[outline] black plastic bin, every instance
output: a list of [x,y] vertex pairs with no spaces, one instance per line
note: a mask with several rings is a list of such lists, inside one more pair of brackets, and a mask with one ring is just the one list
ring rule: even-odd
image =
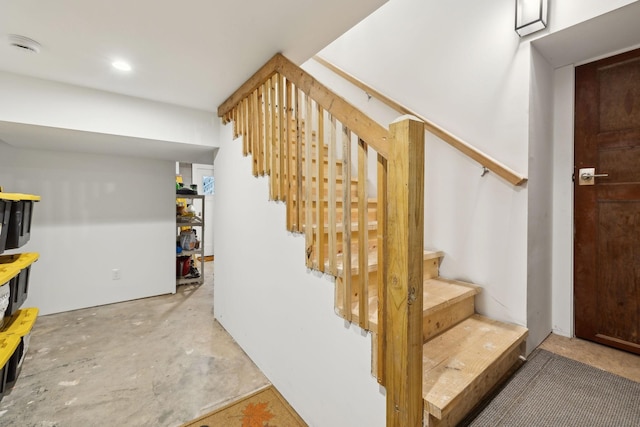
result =
[[39,312],[38,308],[28,308],[17,311],[1,329],[0,336],[5,335],[17,337],[19,342],[15,350],[9,360],[7,365],[6,382],[8,384],[14,382],[19,375],[29,345],[31,333]]
[[[9,223],[12,200],[4,199],[0,198],[0,254],[4,251],[6,244],[9,228]],[[0,197],[2,194],[0,192]]]
[[21,338],[16,335],[11,335],[0,333],[0,401],[5,393],[8,381],[8,377],[10,373],[10,362],[17,352],[17,349],[21,342]]
[[5,312],[5,316],[9,316],[15,313],[22,305],[28,296],[31,265],[40,258],[38,253],[20,253],[22,254],[6,255],[0,256],[0,267],[7,266],[20,272],[9,281],[10,291],[10,297],[8,306]]
[[[10,202],[9,216],[5,232],[5,226],[3,225],[2,234],[6,232],[5,241],[1,248],[0,253],[7,249],[13,249],[21,247],[29,241],[30,237],[32,219],[34,203],[40,200],[40,196],[16,193],[0,193],[0,199],[6,202]],[[5,217],[6,215],[6,206],[5,208]]]
[[5,249],[13,249],[18,248],[27,243],[30,239],[31,224],[34,200],[20,200],[12,203],[10,215],[9,227]]
[[10,306],[12,302],[11,300],[13,295],[14,289],[17,284],[17,276],[21,273],[19,269],[11,264],[0,264],[0,326],[2,326],[6,317],[11,315],[14,312],[9,313]]

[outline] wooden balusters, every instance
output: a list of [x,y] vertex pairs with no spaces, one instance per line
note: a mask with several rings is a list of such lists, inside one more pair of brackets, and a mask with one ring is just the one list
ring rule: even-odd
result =
[[[368,306],[369,302],[368,281],[369,276],[368,271],[369,235],[368,217],[367,213],[368,209],[367,181],[368,177],[367,171],[368,153],[368,146],[362,139],[358,139],[358,189],[357,193],[358,197],[358,245],[359,289],[358,293],[359,297],[359,326],[366,330],[369,330],[369,321]],[[351,184],[349,181],[349,189]]]
[[246,157],[249,153],[249,146],[247,132],[247,127],[248,115],[247,106],[248,100],[246,98],[241,101],[241,105],[240,109],[241,117],[240,123],[241,133],[243,137],[243,155]]
[[318,270],[323,271],[324,269],[326,254],[326,248],[324,210],[324,202],[325,198],[324,193],[325,186],[324,185],[325,152],[324,137],[324,109],[319,105],[317,105],[317,123],[316,146],[316,213],[316,255],[316,264]]
[[255,107],[256,109],[257,133],[257,138],[258,150],[257,154],[258,162],[258,174],[263,177],[265,173],[264,160],[265,156],[264,139],[264,115],[263,96],[262,85],[256,91]]
[[314,246],[313,225],[313,181],[312,158],[312,102],[311,98],[306,96],[305,120],[305,184],[304,182],[306,196],[305,199],[305,220],[306,264],[308,268],[313,268],[313,250]]
[[288,79],[286,82],[286,107],[287,115],[286,120],[287,124],[286,141],[286,154],[287,174],[285,186],[286,190],[286,216],[287,230],[294,231],[294,224],[295,210],[294,199],[296,180],[293,178],[299,173],[295,167],[295,162],[293,154],[295,149],[294,145],[295,141],[293,133],[294,127],[292,122],[294,113],[293,102],[293,85]]
[[303,95],[300,90],[296,89],[295,95],[296,113],[296,190],[297,232],[303,232],[304,214],[304,207],[306,206],[303,201],[303,187],[304,183],[303,178],[303,165],[302,161],[303,145],[303,116],[302,111]]
[[279,150],[278,148],[279,158],[277,187],[278,200],[282,201],[286,199],[286,192],[284,187],[286,174],[287,175],[285,158],[286,156],[286,148],[285,144],[286,136],[286,129],[287,127],[285,121],[286,112],[285,99],[285,83],[284,76],[280,74],[277,75],[278,85],[277,83],[278,91],[278,115],[279,127],[278,140]]
[[266,174],[271,175],[272,137],[272,111],[271,84],[271,79],[269,79],[264,83],[263,90],[265,102],[265,170]]
[[342,253],[343,267],[342,271],[343,291],[343,315],[346,320],[351,321],[352,317],[351,304],[352,306],[352,279],[351,264],[352,260],[351,247],[351,193],[350,189],[351,181],[351,132],[347,127],[343,125],[342,144],[343,142],[343,164],[342,168],[343,186],[343,194],[342,199],[343,213],[342,224],[343,228],[342,239]]
[[258,138],[258,125],[257,102],[257,89],[251,93],[249,104],[250,134],[250,142],[252,157],[252,167],[254,176],[258,176],[259,151]]
[[[253,155],[254,151],[253,142],[253,97],[250,93],[247,99],[247,150],[250,155]],[[253,171],[255,167],[255,163],[253,160],[251,163],[251,170]]]
[[277,182],[280,171],[278,158],[279,154],[278,147],[279,147],[278,140],[278,110],[277,87],[277,75],[274,75],[270,78],[271,82],[271,130],[272,134],[271,141],[272,146],[271,163],[271,177],[269,182],[270,184],[270,196],[272,200],[279,200],[279,195],[277,191]]
[[384,256],[386,249],[387,243],[385,239],[386,223],[387,189],[388,178],[387,171],[387,160],[378,153],[377,164],[377,255],[378,260],[377,267],[378,307],[377,353],[378,357],[377,370],[377,379],[380,384],[385,385],[386,381],[385,376],[385,369],[384,356],[386,352],[385,327],[385,305],[381,297],[386,295],[385,279],[386,275]]
[[[337,223],[336,225],[337,195],[336,189],[337,185],[336,164],[336,141],[337,137],[336,130],[336,118],[330,115],[330,134],[328,150],[328,204],[327,208],[328,212],[328,252],[329,264],[328,273],[337,277]],[[343,206],[343,210],[347,210],[347,206]]]
[[238,126],[238,113],[239,109],[237,105],[231,112],[231,119],[233,128],[232,133],[233,131],[233,139],[237,139],[239,135]]

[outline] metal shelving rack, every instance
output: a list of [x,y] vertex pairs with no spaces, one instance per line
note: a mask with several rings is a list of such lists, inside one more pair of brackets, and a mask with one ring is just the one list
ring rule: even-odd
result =
[[198,227],[200,230],[196,233],[199,235],[200,245],[198,249],[192,250],[184,250],[180,253],[176,253],[176,258],[183,256],[187,256],[196,257],[196,262],[198,255],[200,258],[199,277],[195,278],[176,278],[176,285],[195,284],[200,284],[204,283],[204,265],[205,259],[204,248],[205,210],[204,195],[176,194],[176,204],[179,199],[196,200],[201,200],[201,210],[200,214],[194,217],[176,216],[176,220],[177,236],[179,236],[181,227]]

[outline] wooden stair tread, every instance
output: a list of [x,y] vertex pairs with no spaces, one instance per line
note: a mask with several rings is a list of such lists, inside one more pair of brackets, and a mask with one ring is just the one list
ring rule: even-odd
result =
[[[371,272],[377,270],[377,249],[368,252],[368,271]],[[423,251],[423,260],[427,260],[437,258],[442,258],[445,254],[441,251]],[[359,266],[358,257],[357,253],[352,255],[351,268],[352,275],[356,275],[359,274]],[[343,274],[343,254],[338,254],[337,264],[336,262],[338,276],[340,276]],[[328,260],[325,264],[326,269],[328,270]]]
[[[345,180],[344,175],[340,174],[335,177],[336,181],[338,181],[342,182]],[[358,183],[358,178],[353,176],[350,179],[351,183],[354,184]],[[323,178],[323,180],[325,183],[329,181],[329,178],[326,173]],[[312,180],[314,183],[317,181],[317,177],[318,176],[314,175],[312,176]],[[292,174],[292,178],[294,181],[297,177],[297,174]],[[306,177],[303,173],[303,176],[306,180]]]
[[[458,302],[467,298],[473,298],[481,292],[481,288],[475,285],[469,283],[446,279],[440,277],[433,279],[428,279],[424,281],[423,303],[423,316],[428,316],[437,311],[446,309],[452,306]],[[377,332],[377,325],[378,299],[376,294],[369,296],[369,314],[370,328],[373,332]],[[351,311],[353,316],[357,321],[359,313],[358,301],[356,299],[352,304]]]
[[[367,198],[367,204],[369,208],[376,207],[377,205],[377,198]],[[351,205],[358,205],[358,197],[351,197]],[[321,200],[324,204],[328,204],[328,196],[323,195]],[[342,198],[337,198],[336,203],[337,207],[343,204]],[[296,202],[296,194],[294,193],[293,201]],[[314,203],[316,202],[315,198],[311,201]],[[303,202],[305,202],[304,196],[303,192]],[[351,206],[354,208],[356,206]]]
[[505,354],[514,350],[527,336],[527,328],[493,320],[476,314],[429,341],[423,347],[423,395],[425,402],[425,410],[437,418],[442,419],[456,406],[456,402],[470,398],[479,399],[483,396],[473,395],[475,386],[483,381],[492,364]]
[[446,279],[440,277],[436,278],[428,279],[424,280],[423,305],[423,309],[426,315],[432,312],[454,304],[463,299],[475,296],[481,292],[481,288],[473,284],[454,280]]
[[[369,296],[368,301],[369,324],[369,328],[372,332],[377,333],[378,313],[378,301],[377,294],[373,296]],[[352,320],[355,324],[359,322],[359,305],[357,301],[352,303],[351,311],[352,315]]]
[[[368,220],[367,223],[367,231],[377,230],[377,220]],[[359,232],[359,227],[358,222],[351,222],[351,233]],[[336,223],[336,232],[341,234],[344,230],[344,226],[343,223]],[[326,223],[323,228],[324,228],[324,233],[329,233],[329,227]],[[342,254],[338,254],[338,259],[337,261],[338,265],[342,265],[341,258]],[[302,224],[302,229],[303,233],[306,229],[306,224]],[[315,231],[319,227],[315,224],[311,227]],[[355,255],[351,258],[357,262],[357,255]],[[354,239],[352,236],[352,240]]]
[[[376,230],[378,225],[377,220],[368,220],[367,223],[367,230]],[[356,221],[351,221],[351,232],[355,232],[359,231],[359,223]],[[341,233],[344,229],[344,225],[342,222],[336,224],[336,231]],[[326,234],[329,230],[329,225],[325,223],[323,227]],[[319,227],[315,223],[312,228],[315,230]],[[304,230],[304,224],[303,227]]]

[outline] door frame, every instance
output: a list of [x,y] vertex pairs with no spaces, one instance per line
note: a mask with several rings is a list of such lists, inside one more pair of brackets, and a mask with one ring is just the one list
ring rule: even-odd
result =
[[[575,67],[587,63],[618,54],[621,51],[615,51],[563,67],[554,70],[554,107],[553,155],[554,159],[553,196],[553,267],[552,278],[553,332],[563,336],[574,337],[575,333],[574,292],[573,293],[574,279],[573,275],[574,261],[574,186],[571,178],[574,166],[574,133]],[[624,50],[634,50],[635,46]]]
[[[578,42],[584,55],[572,63],[562,63],[563,58],[555,58],[555,65],[548,64],[549,70],[553,74],[552,93],[552,101],[546,106],[553,110],[552,121],[552,142],[551,147],[553,159],[552,198],[552,221],[553,225],[552,248],[551,300],[552,308],[552,332],[562,336],[575,337],[574,296],[573,292],[574,244],[574,187],[572,179],[574,164],[574,131],[575,67],[640,47],[640,41],[624,46],[614,46],[607,53],[593,52],[581,45],[587,46],[593,41],[589,31],[585,30]],[[536,76],[532,76],[531,88],[540,87]]]

